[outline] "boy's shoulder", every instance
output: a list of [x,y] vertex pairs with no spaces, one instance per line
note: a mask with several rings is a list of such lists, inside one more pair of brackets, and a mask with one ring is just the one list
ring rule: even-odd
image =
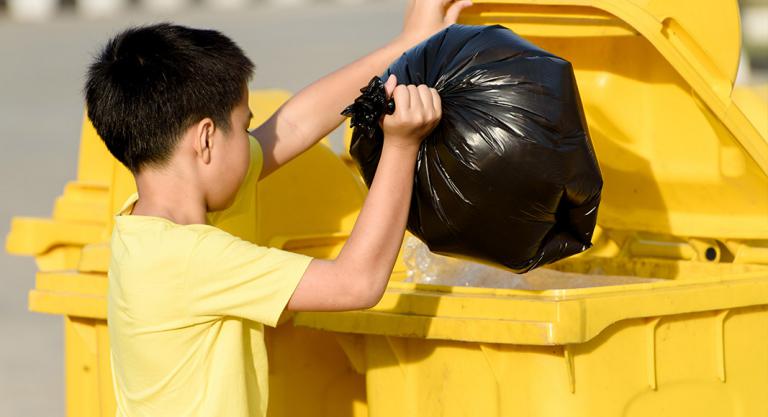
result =
[[110,245],[113,253],[123,259],[131,258],[143,260],[147,262],[160,258],[179,257],[187,258],[196,256],[196,252],[215,252],[235,243],[246,243],[237,237],[213,225],[201,224],[181,225],[161,217],[134,215],[129,213],[139,197],[134,193],[129,199],[116,217]]

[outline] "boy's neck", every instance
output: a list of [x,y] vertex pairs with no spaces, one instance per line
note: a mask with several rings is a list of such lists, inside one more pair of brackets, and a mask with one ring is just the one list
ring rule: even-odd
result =
[[170,170],[145,170],[135,176],[139,198],[131,214],[164,218],[178,224],[186,225],[191,224],[207,224],[207,209],[204,197],[194,182]]

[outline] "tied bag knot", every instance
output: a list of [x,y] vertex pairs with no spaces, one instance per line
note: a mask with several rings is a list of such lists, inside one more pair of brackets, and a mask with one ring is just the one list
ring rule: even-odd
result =
[[380,77],[374,76],[366,86],[360,89],[361,95],[355,99],[354,103],[344,109],[341,114],[346,117],[351,117],[350,123],[352,128],[365,130],[368,135],[373,135],[382,116],[386,114],[393,114],[395,110],[395,104],[393,99],[387,99],[384,84]]

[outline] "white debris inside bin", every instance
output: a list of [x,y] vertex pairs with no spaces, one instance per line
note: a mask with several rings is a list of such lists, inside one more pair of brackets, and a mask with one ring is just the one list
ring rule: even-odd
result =
[[507,270],[465,260],[433,254],[425,244],[415,237],[410,236],[406,238],[403,253],[404,261],[408,271],[407,282],[436,285],[534,290],[562,289],[631,284],[662,281],[662,279],[627,276],[617,276],[563,272],[545,268],[539,268],[524,274],[516,274]]

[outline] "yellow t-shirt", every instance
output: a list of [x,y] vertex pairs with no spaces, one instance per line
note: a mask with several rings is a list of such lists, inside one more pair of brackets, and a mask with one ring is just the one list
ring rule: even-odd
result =
[[[116,220],[111,244],[112,256],[109,271],[108,316],[113,379],[118,417],[146,417],[218,416],[237,417],[266,416],[268,392],[268,367],[263,335],[263,323],[274,327],[312,258],[252,244],[210,225],[180,225],[159,217],[128,215],[138,197],[134,194]],[[251,166],[258,165],[260,171],[261,160],[253,161]]]

